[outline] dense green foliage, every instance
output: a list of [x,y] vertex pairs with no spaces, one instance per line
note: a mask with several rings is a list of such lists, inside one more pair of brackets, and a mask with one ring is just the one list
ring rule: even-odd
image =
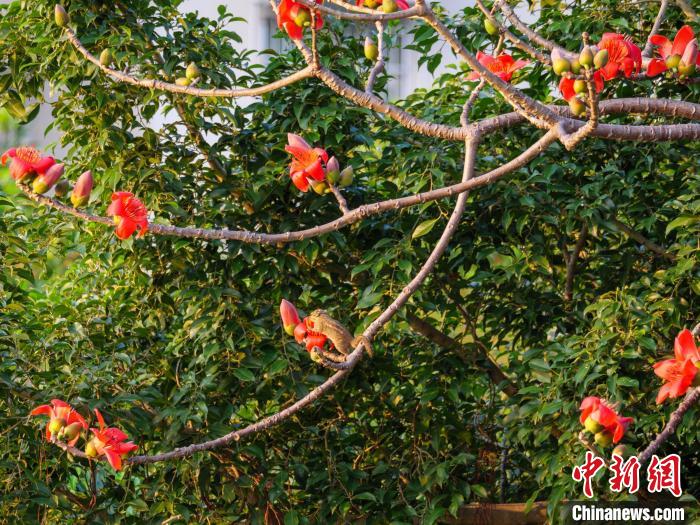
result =
[[[645,445],[663,425],[674,404],[654,405],[658,382],[650,365],[669,353],[677,330],[694,324],[700,308],[698,144],[622,144],[589,139],[569,154],[559,144],[509,178],[471,194],[460,229],[434,274],[406,308],[463,343],[469,356],[481,342],[520,390],[511,398],[490,382],[479,362],[466,362],[413,332],[400,313],[376,339],[374,360],[362,364],[339,389],[290,421],[239,445],[179,461],[132,468],[117,474],[102,464],[98,469],[98,500],[87,510],[89,468],[44,441],[40,422],[26,419],[30,408],[57,396],[87,412],[98,406],[139,444],[141,452],[157,452],[214,437],[275,412],[323,381],[329,375],[281,330],[277,306],[286,297],[307,312],[322,306],[360,332],[417,271],[435,242],[453,201],[442,201],[370,219],[330,235],[277,247],[153,237],[120,242],[109,228],[68,218],[19,197],[5,174],[0,192],[0,402],[4,422],[0,444],[0,515],[11,522],[192,523],[262,522],[268,504],[289,524],[367,520],[371,523],[431,523],[467,502],[499,500],[499,442],[508,444],[506,501],[549,500],[551,505],[581,493],[569,473],[585,452],[578,442],[578,404],[585,395],[608,396],[636,419],[627,442]],[[113,189],[134,191],[156,215],[155,223],[286,231],[327,222],[339,214],[332,198],[296,192],[287,175],[286,132],[299,133],[356,168],[356,182],[347,194],[351,206],[454,183],[461,174],[462,145],[424,138],[337,97],[316,80],[306,80],[246,105],[230,100],[203,100],[144,90],[114,82],[83,60],[52,22],[53,2],[38,0],[0,5],[0,102],[20,120],[31,121],[34,102],[43,101],[50,84],[55,129],[61,131],[70,179],[91,168],[98,184],[90,205],[103,214]],[[207,86],[241,86],[265,83],[303,66],[300,54],[271,55],[267,67],[254,66],[251,54],[235,51],[236,12],[211,20],[177,12],[178,0],[68,3],[73,25],[93,53],[109,46],[118,64],[143,77],[159,77],[156,49],[164,55],[164,74],[178,76],[189,61],[197,61]],[[585,29],[596,39],[606,30],[625,31],[643,42],[656,12],[619,11],[626,3],[598,0],[574,3],[570,13],[553,6],[543,8],[539,29],[559,42],[576,42]],[[456,67],[438,78],[434,89],[415,94],[399,104],[421,117],[456,125],[467,93],[464,70]],[[343,25],[330,20],[319,41],[323,61],[350,82],[361,85],[369,65],[362,57],[362,38],[341,37]],[[486,137],[480,149],[479,172],[498,165],[533,142],[533,128],[522,126]],[[683,455],[686,497],[700,497],[696,424],[687,424],[664,448]],[[605,96],[655,95],[698,100],[700,85],[611,83]],[[182,100],[187,124],[204,130],[230,174],[221,181],[204,161],[172,106]],[[464,43],[474,51],[488,44],[478,12],[469,7],[449,21]],[[564,301],[565,251],[573,247],[584,223],[591,229],[577,271],[572,301]],[[414,25],[402,40],[426,55],[424,67],[436,67],[442,55],[429,52],[436,38],[434,31]],[[527,93],[554,102],[552,75],[540,66],[529,66]],[[668,259],[650,252],[614,227],[616,217],[668,251]],[[473,119],[508,111],[505,103],[487,90],[475,105]],[[169,113],[165,126],[148,127],[157,113]],[[419,224],[438,219],[423,236],[412,235]],[[671,11],[667,31],[680,26],[680,13]]]

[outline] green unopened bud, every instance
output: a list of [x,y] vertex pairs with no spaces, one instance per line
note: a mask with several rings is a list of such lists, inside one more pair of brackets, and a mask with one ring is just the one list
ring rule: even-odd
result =
[[586,105],[580,98],[575,96],[569,100],[569,106],[572,113],[576,116],[581,116],[585,114],[587,109]]
[[55,19],[56,24],[60,27],[65,27],[70,23],[70,18],[68,14],[65,9],[61,5],[57,4],[54,11]]
[[80,423],[75,422],[63,428],[61,432],[61,436],[64,440],[68,442],[72,441],[78,437],[82,431],[82,427]]
[[65,420],[61,418],[53,418],[49,423],[48,427],[49,431],[52,436],[56,436],[66,424]]
[[384,13],[392,13],[398,11],[398,6],[395,0],[383,0],[381,8]]
[[188,86],[191,84],[191,80],[189,78],[185,77],[180,77],[175,80],[175,84],[179,86]]
[[339,163],[336,157],[334,156],[329,159],[326,165],[326,177],[329,183],[335,185],[339,181],[340,177],[340,170]]
[[377,60],[379,52],[378,47],[375,41],[368,36],[365,40],[364,45],[364,52],[365,56],[368,60],[375,61]]
[[70,184],[67,180],[63,179],[63,180],[59,181],[54,188],[54,192],[56,197],[61,198],[65,197],[67,195],[71,188]]
[[600,423],[589,416],[584,423],[584,427],[590,432],[594,434],[601,432],[604,428]]
[[562,75],[562,74],[571,70],[571,64],[568,59],[561,57],[553,60],[553,68],[554,72],[558,75]]
[[112,62],[112,56],[111,52],[109,48],[105,48],[101,53],[99,59],[100,64],[105,67],[109,67],[109,66]]
[[497,26],[490,19],[486,18],[484,20],[484,27],[486,31],[489,35],[494,36],[498,34],[499,30]]
[[85,450],[85,454],[90,458],[94,458],[98,456],[98,452],[96,447],[92,440],[90,440],[86,445]]
[[594,56],[592,51],[589,46],[584,46],[581,51],[579,55],[579,59],[578,60],[581,65],[586,68],[590,68],[594,63]]
[[633,448],[629,446],[624,444],[620,444],[615,447],[612,452],[612,455],[617,455],[625,459],[630,457],[636,452]]
[[613,436],[611,432],[605,431],[600,432],[596,433],[594,439],[596,444],[602,447],[607,447],[611,445],[613,441]]
[[594,66],[599,69],[604,67],[607,65],[609,58],[609,54],[606,49],[602,49],[595,54],[594,59]]
[[186,69],[186,78],[193,80],[200,77],[201,73],[199,68],[196,63],[192,62],[191,62]]
[[579,94],[583,93],[587,91],[587,86],[586,81],[585,81],[581,79],[578,79],[574,81],[573,88],[575,92],[575,93]]
[[578,58],[571,60],[571,72],[575,74],[579,74],[581,70],[582,67]]
[[339,186],[342,188],[349,186],[353,183],[354,174],[354,170],[352,166],[347,166],[340,174]]

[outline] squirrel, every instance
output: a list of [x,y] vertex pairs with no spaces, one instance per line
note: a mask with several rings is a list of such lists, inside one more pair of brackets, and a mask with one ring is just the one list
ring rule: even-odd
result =
[[348,355],[356,347],[362,342],[369,356],[373,357],[373,352],[371,344],[368,338],[362,335],[353,338],[352,334],[342,324],[331,317],[325,310],[317,309],[312,312],[307,318],[310,329],[325,336],[332,342],[334,347],[343,355]]

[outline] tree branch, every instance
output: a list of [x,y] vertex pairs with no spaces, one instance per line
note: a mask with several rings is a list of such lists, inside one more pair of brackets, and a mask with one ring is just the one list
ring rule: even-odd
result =
[[650,39],[657,33],[660,27],[663,22],[668,5],[668,0],[661,0],[659,10],[656,18],[652,28],[647,39],[645,46],[642,52],[642,57],[649,57],[653,50],[653,45]]
[[[406,312],[406,319],[413,330],[422,335],[427,339],[437,345],[456,354],[463,363],[472,365],[476,363],[477,359],[469,355],[464,346],[454,339],[439,330],[426,321],[411,312]],[[509,397],[513,397],[518,392],[518,388],[510,379],[482,348],[475,344],[478,353],[478,357],[483,363],[483,368],[495,386],[503,385],[503,390]]]
[[73,30],[67,27],[63,29],[71,43],[85,58],[108,75],[116,80],[139,87],[162,90],[170,92],[203,97],[215,97],[234,98],[259,96],[271,92],[299,81],[313,76],[312,67],[309,66],[286,77],[266,85],[254,88],[229,89],[215,88],[204,89],[191,86],[182,86],[155,79],[138,79],[109,67],[101,64],[99,59],[90,53],[83,45]]
[[566,280],[564,296],[566,301],[571,301],[573,296],[574,275],[575,275],[576,264],[580,253],[585,245],[588,233],[588,225],[584,224],[581,229],[579,236],[574,248],[569,256],[567,260],[566,276]]
[[670,253],[663,247],[650,240],[643,235],[632,228],[615,217],[610,220],[615,226],[619,230],[632,239],[645,246],[649,250],[654,253],[669,260],[674,261],[676,257]]

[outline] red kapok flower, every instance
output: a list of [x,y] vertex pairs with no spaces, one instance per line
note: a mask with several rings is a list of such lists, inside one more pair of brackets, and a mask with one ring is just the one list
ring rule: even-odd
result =
[[[514,60],[512,56],[507,54],[503,53],[495,57],[482,53],[480,50],[477,54],[477,60],[490,71],[506,82],[510,82],[514,72],[528,64],[528,61],[522,60]],[[468,76],[468,80],[474,80],[480,78],[480,74],[475,71]]]
[[[277,17],[278,27],[285,30],[290,37],[295,40],[300,40],[303,36],[304,27],[311,25],[311,17],[309,8],[302,5],[293,0],[282,0],[278,8]],[[323,20],[321,14],[317,12],[315,19],[315,29],[321,29],[323,26]],[[316,0],[316,3],[321,4],[323,0]]]
[[[50,405],[42,405],[32,410],[29,415],[47,415],[50,419],[46,429],[46,439],[49,440],[54,436],[62,429],[75,423],[79,424],[83,429],[87,429],[88,425],[84,418],[67,403],[58,399],[53,399]],[[72,446],[76,443],[79,438],[79,434],[66,443]]]
[[12,148],[6,151],[0,158],[0,164],[5,165],[8,159],[11,159],[11,164],[9,170],[10,174],[14,180],[21,182],[30,175],[43,175],[55,162],[51,156],[42,157],[40,152],[34,147],[22,147]]
[[325,178],[325,173],[324,164],[328,162],[328,154],[324,149],[318,148],[312,148],[301,136],[290,133],[288,135],[288,145],[284,147],[288,153],[292,154],[293,159],[290,165],[290,175],[294,184],[300,191],[305,192],[309,190],[309,179],[322,182]]
[[633,418],[627,417],[622,417],[604,400],[594,396],[589,396],[583,400],[580,406],[581,413],[580,420],[581,424],[585,424],[589,417],[595,422],[599,424],[602,428],[601,432],[605,432],[612,436],[612,441],[615,443],[619,442],[622,438]]
[[[356,6],[365,6],[371,9],[373,9],[382,5],[382,0],[356,0]],[[395,0],[397,7],[401,10],[407,10],[410,6],[406,0]]]
[[[564,76],[560,81],[559,88],[564,99],[568,101],[576,95],[574,88],[575,79]],[[596,92],[599,93],[604,89],[604,82],[602,74],[600,70],[594,72],[593,77]]]
[[147,210],[144,204],[130,192],[116,192],[112,194],[112,202],[108,208],[107,214],[113,216],[116,226],[116,234],[118,238],[124,240],[130,237],[138,228],[140,237],[144,235],[148,229]]
[[90,457],[96,457],[104,455],[111,466],[118,471],[122,469],[122,457],[132,451],[139,447],[132,442],[125,442],[129,438],[121,429],[114,427],[107,427],[103,418],[98,409],[93,410],[98,418],[99,429],[90,428],[94,436],[90,441],[86,447],[86,454]]
[[676,34],[672,43],[667,37],[660,35],[652,35],[649,40],[656,48],[662,59],[654,58],[649,62],[647,69],[647,75],[651,77],[659,75],[671,67],[676,67],[682,60],[686,66],[695,66],[700,65],[700,57],[697,52],[697,41],[694,42],[694,50],[692,42],[696,39],[691,26],[685,25]]
[[685,328],[675,339],[674,346],[674,358],[662,361],[654,365],[654,373],[666,381],[660,389],[656,399],[658,405],[668,398],[675,398],[684,395],[694,382],[698,371],[696,364],[700,362],[700,352],[696,346],[692,332]]
[[284,330],[289,336],[294,335],[295,329],[301,322],[297,311],[294,305],[285,299],[283,299],[280,305],[280,313],[282,320]]
[[639,73],[642,63],[641,49],[631,42],[630,38],[624,35],[616,33],[605,33],[597,46],[600,50],[604,49],[608,51],[608,63],[601,69],[604,80],[610,80],[616,77],[621,70],[627,78],[635,73]]

